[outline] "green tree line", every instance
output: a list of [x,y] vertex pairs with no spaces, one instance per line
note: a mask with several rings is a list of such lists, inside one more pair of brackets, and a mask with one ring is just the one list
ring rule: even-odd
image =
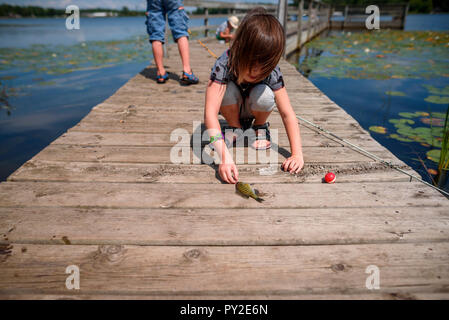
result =
[[[49,17],[62,16],[66,15],[65,9],[46,8],[35,6],[21,6],[2,4],[0,7],[0,16],[3,17],[15,16],[26,17]],[[116,13],[120,16],[137,16],[145,14],[141,11],[137,11],[129,10],[126,6],[119,10],[114,10],[101,8],[89,9],[80,9],[81,14],[87,13],[98,12],[112,12]]]

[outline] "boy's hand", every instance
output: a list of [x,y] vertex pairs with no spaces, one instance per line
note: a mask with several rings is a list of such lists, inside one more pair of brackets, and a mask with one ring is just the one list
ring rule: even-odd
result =
[[219,174],[223,181],[227,182],[228,183],[234,184],[238,182],[238,171],[236,165],[233,163],[224,163],[219,165],[218,170]]
[[292,156],[286,159],[281,166],[282,169],[291,173],[299,173],[303,167],[304,166],[304,162],[302,154],[301,156]]

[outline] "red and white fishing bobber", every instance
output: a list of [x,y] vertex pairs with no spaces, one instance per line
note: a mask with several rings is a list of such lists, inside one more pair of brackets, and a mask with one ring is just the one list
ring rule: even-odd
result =
[[336,177],[334,173],[330,172],[329,172],[325,175],[325,179],[326,183],[334,183],[336,179]]

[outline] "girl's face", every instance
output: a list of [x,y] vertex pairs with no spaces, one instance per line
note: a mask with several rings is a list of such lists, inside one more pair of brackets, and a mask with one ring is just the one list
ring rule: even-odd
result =
[[263,79],[262,71],[260,66],[258,65],[252,67],[247,71],[245,72],[243,76],[243,80],[247,83],[256,83],[262,81]]

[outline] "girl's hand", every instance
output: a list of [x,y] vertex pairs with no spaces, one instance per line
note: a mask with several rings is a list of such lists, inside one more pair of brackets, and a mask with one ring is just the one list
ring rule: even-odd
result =
[[228,183],[234,184],[238,182],[238,171],[236,165],[233,163],[221,163],[223,164],[219,164],[218,170],[219,174],[223,181],[224,181]]
[[304,163],[303,156],[296,156],[294,155],[285,160],[281,166],[282,169],[291,173],[299,173],[303,167],[304,165]]

